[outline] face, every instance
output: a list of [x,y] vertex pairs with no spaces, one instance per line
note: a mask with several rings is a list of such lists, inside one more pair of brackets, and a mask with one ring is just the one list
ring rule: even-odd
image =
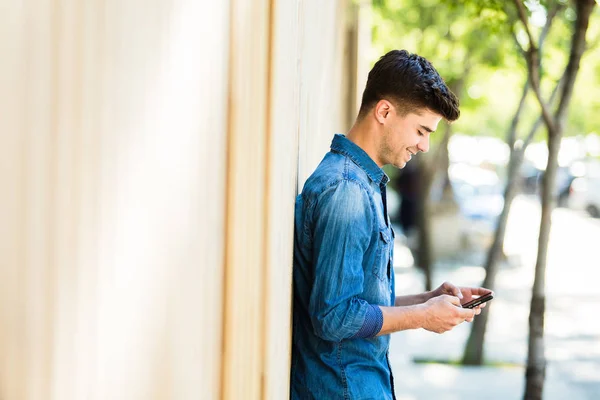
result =
[[431,133],[435,131],[442,117],[440,115],[423,108],[420,112],[410,113],[405,116],[401,116],[393,105],[386,101],[380,101],[376,107],[376,117],[380,123],[382,128],[382,135],[379,150],[379,161],[382,165],[391,164],[398,168],[403,168],[410,159],[419,152],[427,152],[429,149],[429,137]]

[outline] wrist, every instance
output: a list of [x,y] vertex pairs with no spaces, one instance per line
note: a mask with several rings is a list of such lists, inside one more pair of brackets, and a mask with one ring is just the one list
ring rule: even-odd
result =
[[435,290],[431,290],[423,293],[423,299],[422,303],[424,303],[434,297],[438,296],[438,294],[436,294]]
[[412,329],[418,329],[423,328],[424,324],[424,320],[425,321],[427,317],[427,313],[428,305],[427,307],[424,303],[420,303],[422,304],[415,305],[413,311],[414,318],[411,320],[413,320],[413,324]]

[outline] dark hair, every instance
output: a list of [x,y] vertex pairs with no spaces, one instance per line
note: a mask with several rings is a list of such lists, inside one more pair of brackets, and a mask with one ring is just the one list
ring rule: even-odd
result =
[[430,62],[426,59],[416,54],[412,54],[405,50],[393,50],[381,57],[375,64],[369,73],[366,87],[363,93],[362,101],[359,113],[359,119],[380,100],[387,99],[399,108],[399,112],[403,115],[425,108],[440,115],[448,122],[455,121],[460,115],[458,99],[450,90]]

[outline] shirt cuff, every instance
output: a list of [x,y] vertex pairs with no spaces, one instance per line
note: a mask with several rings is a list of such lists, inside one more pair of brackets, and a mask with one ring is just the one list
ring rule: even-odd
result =
[[383,315],[381,310],[378,306],[374,305],[369,305],[367,310],[363,324],[359,331],[351,338],[371,338],[376,336],[380,331],[382,327],[383,323]]

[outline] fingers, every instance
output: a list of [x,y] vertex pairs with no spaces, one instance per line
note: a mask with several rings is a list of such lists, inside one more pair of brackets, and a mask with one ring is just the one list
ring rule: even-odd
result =
[[465,320],[471,320],[468,322],[471,322],[476,314],[476,311],[473,309],[462,309],[461,307],[460,312],[461,318],[463,318]]
[[456,307],[457,316],[462,319],[473,318],[475,314],[475,310],[473,309],[463,309],[461,303],[460,299],[458,297],[447,295],[442,295],[441,298],[449,302]]
[[463,288],[464,291],[465,289],[470,291],[471,295],[478,296],[482,296],[491,293],[493,294],[493,291],[490,290],[485,288]]
[[452,293],[459,299],[463,299],[463,295],[461,291],[458,287],[454,286],[453,292]]
[[483,303],[479,305],[472,308],[474,310],[480,310],[485,307],[486,307],[486,304],[488,303]]
[[459,298],[459,299],[463,299],[463,295],[461,289],[453,284],[449,282],[444,282],[442,285],[443,289],[445,293],[451,294]]
[[473,310],[473,315],[472,317],[468,317],[464,320],[467,322],[472,322],[474,319],[474,317],[480,314],[481,314],[481,309],[477,307],[471,310],[472,312]]
[[449,295],[442,295],[441,297],[445,300],[449,302],[458,307],[461,307],[461,302],[459,298],[455,296]]

